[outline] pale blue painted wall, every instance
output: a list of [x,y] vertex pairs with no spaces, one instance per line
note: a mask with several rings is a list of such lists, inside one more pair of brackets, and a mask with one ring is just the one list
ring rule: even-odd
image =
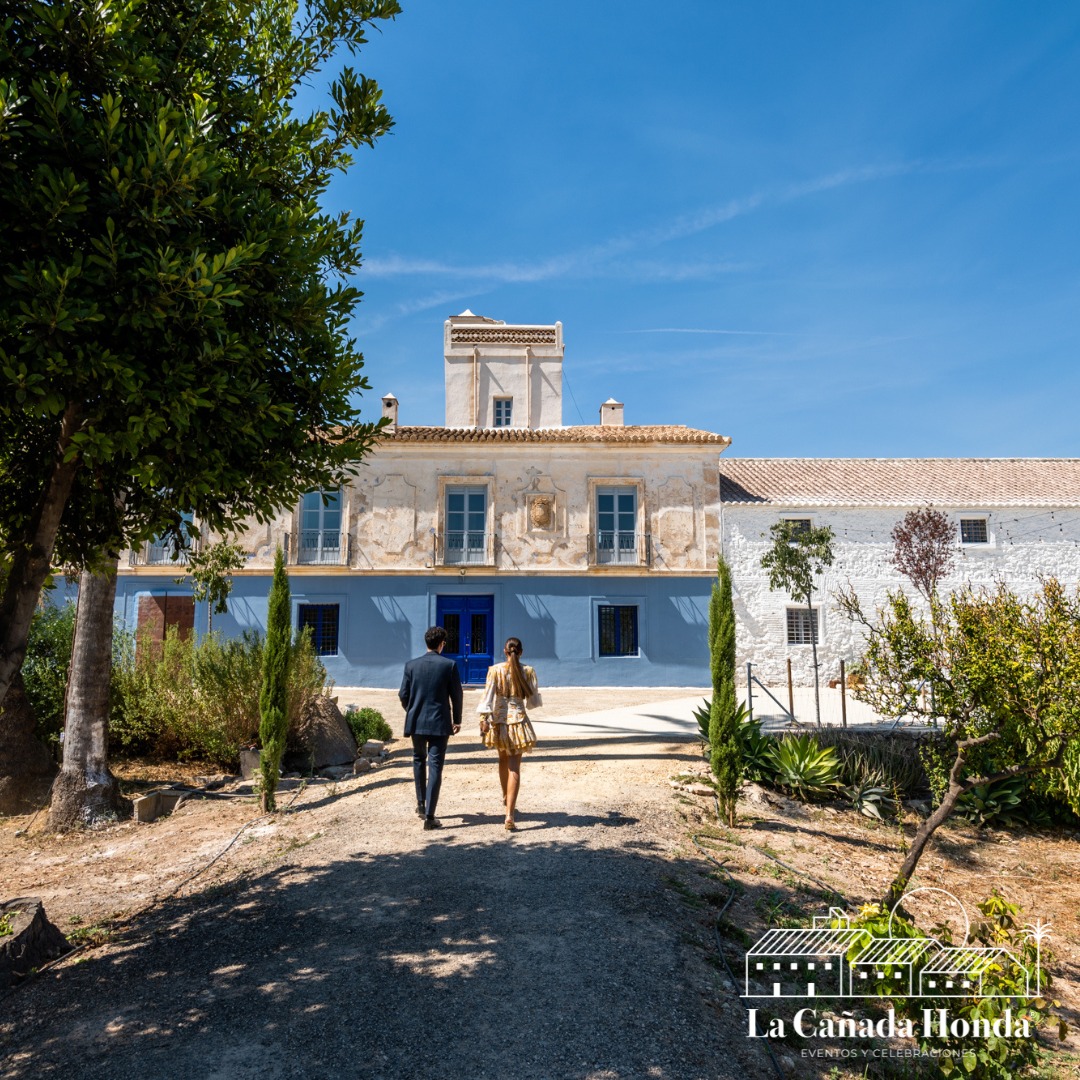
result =
[[[526,662],[534,665],[544,686],[705,686],[709,684],[707,625],[711,579],[703,577],[599,578],[506,578],[471,576],[462,584],[445,579],[374,576],[294,576],[289,579],[294,609],[298,603],[340,603],[339,656],[323,658],[329,674],[338,685],[399,686],[403,662],[424,651],[423,631],[434,622],[437,595],[488,594],[495,597],[494,636],[498,644],[511,634],[523,640]],[[596,606],[604,602],[639,604],[639,657],[602,658],[597,655]],[[214,617],[214,628],[232,637],[246,628],[265,629],[269,577],[235,578],[228,614]],[[138,594],[184,593],[171,577],[153,578],[144,576],[119,579],[116,605],[117,615],[134,628]],[[206,630],[206,605],[196,606],[196,629]]]

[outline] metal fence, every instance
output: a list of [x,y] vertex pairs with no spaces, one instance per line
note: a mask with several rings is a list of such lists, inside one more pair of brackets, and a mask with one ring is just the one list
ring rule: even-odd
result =
[[857,727],[872,725],[923,724],[923,720],[886,718],[879,715],[869,706],[857,700],[843,664],[834,672],[829,672],[823,664],[820,672],[819,699],[816,704],[814,686],[793,685],[789,662],[786,679],[759,677],[757,666],[748,662],[742,691],[754,717],[766,728],[789,727],[816,727],[819,709],[822,726]]

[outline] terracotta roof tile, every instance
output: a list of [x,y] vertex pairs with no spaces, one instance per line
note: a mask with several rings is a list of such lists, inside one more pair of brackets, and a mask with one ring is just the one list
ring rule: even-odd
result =
[[621,443],[710,444],[725,447],[732,441],[725,436],[680,425],[638,425],[616,426],[587,425],[537,429],[519,428],[455,428],[431,426],[399,426],[392,432],[385,432],[380,436],[389,442],[458,443],[487,443],[504,444],[527,443]]
[[941,506],[1080,506],[1080,459],[1059,458],[783,459],[724,458],[720,464],[720,500],[725,503],[754,503],[810,506],[916,506],[930,504]]

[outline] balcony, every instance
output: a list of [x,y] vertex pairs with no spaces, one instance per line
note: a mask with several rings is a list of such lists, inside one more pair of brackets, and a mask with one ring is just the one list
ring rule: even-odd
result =
[[296,555],[296,562],[301,565],[345,565],[344,556],[347,552],[347,539],[340,533],[317,529],[300,530],[298,534],[298,549]]
[[444,565],[482,565],[486,563],[486,536],[484,532],[470,531],[447,531],[444,540]]
[[637,537],[635,533],[601,531],[597,535],[597,564],[636,564],[640,562],[638,551]]
[[129,566],[185,566],[189,561],[193,548],[189,541],[177,553],[171,540],[153,540],[131,550],[129,556]]

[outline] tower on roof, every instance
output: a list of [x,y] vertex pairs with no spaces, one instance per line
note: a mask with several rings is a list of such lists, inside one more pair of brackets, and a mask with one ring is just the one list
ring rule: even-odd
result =
[[492,427],[542,428],[562,426],[562,364],[564,351],[561,325],[509,324],[465,311],[446,320],[444,334],[446,406],[445,421],[447,427],[487,428]]

